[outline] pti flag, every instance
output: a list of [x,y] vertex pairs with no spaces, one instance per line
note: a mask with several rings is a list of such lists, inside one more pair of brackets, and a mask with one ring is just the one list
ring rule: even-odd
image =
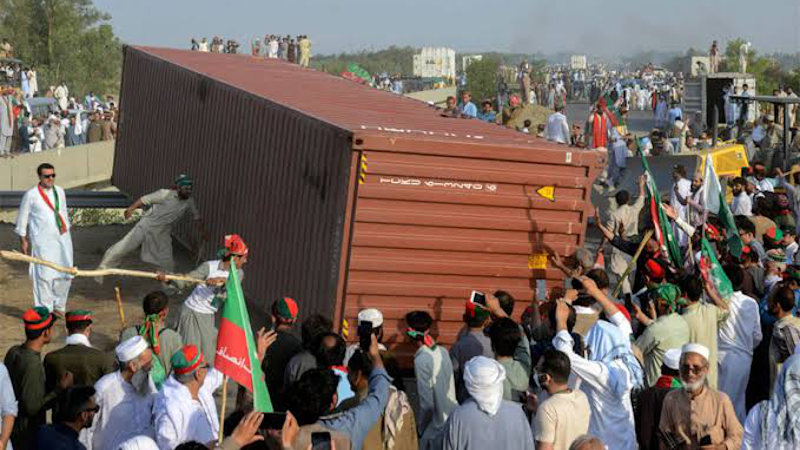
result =
[[730,254],[737,258],[741,257],[742,250],[744,245],[738,232],[732,212],[726,202],[725,196],[714,168],[713,158],[707,154],[705,163],[704,186],[704,204],[707,211],[717,216],[726,230],[726,238]]
[[267,387],[264,380],[264,375],[258,358],[256,345],[251,325],[235,263],[232,260],[226,286],[227,297],[222,314],[218,335],[215,363],[215,368],[253,393],[255,411],[264,412],[273,412],[273,407]]
[[722,299],[728,299],[734,293],[732,285],[716,257],[715,251],[706,238],[704,236],[701,240],[701,253],[700,270],[703,277],[706,281],[710,281],[717,291]]
[[642,164],[645,171],[647,182],[647,203],[655,231],[655,236],[661,247],[668,257],[672,265],[677,268],[683,267],[682,256],[670,222],[661,204],[660,196],[654,178],[651,173],[646,158],[642,155]]

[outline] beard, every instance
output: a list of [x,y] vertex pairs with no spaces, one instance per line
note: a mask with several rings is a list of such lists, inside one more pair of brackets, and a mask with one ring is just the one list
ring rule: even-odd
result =
[[684,383],[683,389],[688,392],[697,392],[706,384],[706,380],[707,376],[703,376],[703,377],[699,379],[693,383],[689,383],[682,379],[683,385]]
[[141,369],[134,373],[131,379],[131,383],[138,394],[142,395],[146,395],[151,393],[150,384],[150,369]]

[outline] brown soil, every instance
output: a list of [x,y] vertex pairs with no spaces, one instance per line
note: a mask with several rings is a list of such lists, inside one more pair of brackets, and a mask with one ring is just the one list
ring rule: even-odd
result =
[[[108,277],[102,286],[96,283],[93,278],[77,278],[73,281],[66,310],[88,309],[94,312],[95,318],[90,339],[94,346],[103,350],[113,350],[118,340],[121,325],[114,289],[118,285],[122,295],[126,325],[138,324],[142,319],[141,300],[148,292],[159,289],[159,284],[153,280],[124,277]],[[0,304],[0,329],[6,330],[0,334],[0,356],[4,356],[10,347],[23,341],[24,335],[21,317],[25,310],[33,306],[33,298],[31,282],[28,276],[28,264],[0,260],[0,290],[2,297]],[[75,265],[80,268],[95,268],[106,250],[130,231],[131,225],[107,225],[105,226],[79,227],[72,230]],[[19,241],[13,230],[13,225],[2,223],[0,227],[0,249],[19,250]],[[194,261],[184,249],[176,246],[175,255],[179,272],[193,269]],[[52,343],[45,348],[44,353],[60,348],[64,342],[66,331],[62,322],[56,326],[57,331]],[[128,257],[123,265],[126,269],[153,270],[150,266],[140,261],[137,253]],[[180,295],[171,299],[170,319],[174,320],[178,312],[178,308],[184,297]]]

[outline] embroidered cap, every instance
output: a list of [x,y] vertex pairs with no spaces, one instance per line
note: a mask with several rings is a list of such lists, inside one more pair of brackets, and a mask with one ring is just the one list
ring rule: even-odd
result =
[[75,310],[66,312],[65,316],[65,320],[68,322],[93,321],[93,312],[89,310]]
[[122,363],[126,363],[136,358],[144,352],[149,347],[147,341],[141,336],[136,335],[122,342],[114,349],[118,360]]
[[465,305],[465,313],[467,317],[477,319],[486,318],[490,316],[489,310],[482,305],[468,300]]
[[35,307],[28,310],[22,316],[26,330],[41,330],[50,326],[56,319],[54,315],[46,307],[38,306],[40,307]]
[[377,328],[383,325],[384,320],[383,315],[378,309],[372,308],[361,310],[358,314],[358,320],[359,324],[362,322],[368,321],[372,323],[373,328]]
[[171,358],[171,362],[173,370],[177,375],[181,375],[189,373],[197,369],[205,361],[202,352],[194,345],[186,345],[176,352]]
[[178,187],[185,187],[192,188],[194,184],[194,180],[189,176],[185,174],[180,174],[175,180],[174,184]]
[[224,239],[224,243],[225,247],[227,253],[240,256],[244,256],[248,254],[248,247],[242,239],[239,234],[234,234],[230,235],[226,235]]
[[293,299],[288,297],[284,297],[276,301],[273,307],[273,314],[276,316],[286,320],[293,320],[297,318],[299,308],[297,304]]

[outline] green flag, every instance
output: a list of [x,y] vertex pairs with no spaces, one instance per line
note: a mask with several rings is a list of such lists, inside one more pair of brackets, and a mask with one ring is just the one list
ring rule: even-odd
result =
[[729,251],[735,258],[740,258],[744,245],[739,234],[733,215],[726,201],[724,192],[722,188],[716,173],[711,155],[707,155],[705,161],[704,188],[704,204],[707,211],[718,216],[724,227]]
[[701,253],[700,270],[704,279],[711,282],[719,294],[724,299],[728,299],[734,292],[732,285],[716,257],[716,254],[713,248],[704,236],[701,240]]
[[658,241],[674,267],[679,268],[683,268],[683,260],[678,243],[674,235],[670,221],[662,207],[659,193],[645,156],[643,154],[641,157],[647,180],[647,203],[655,231],[654,236]]
[[226,286],[227,297],[222,314],[218,335],[215,363],[215,368],[253,393],[255,411],[264,412],[273,412],[273,407],[267,387],[264,380],[264,375],[258,358],[256,345],[235,262],[231,261],[231,266]]

